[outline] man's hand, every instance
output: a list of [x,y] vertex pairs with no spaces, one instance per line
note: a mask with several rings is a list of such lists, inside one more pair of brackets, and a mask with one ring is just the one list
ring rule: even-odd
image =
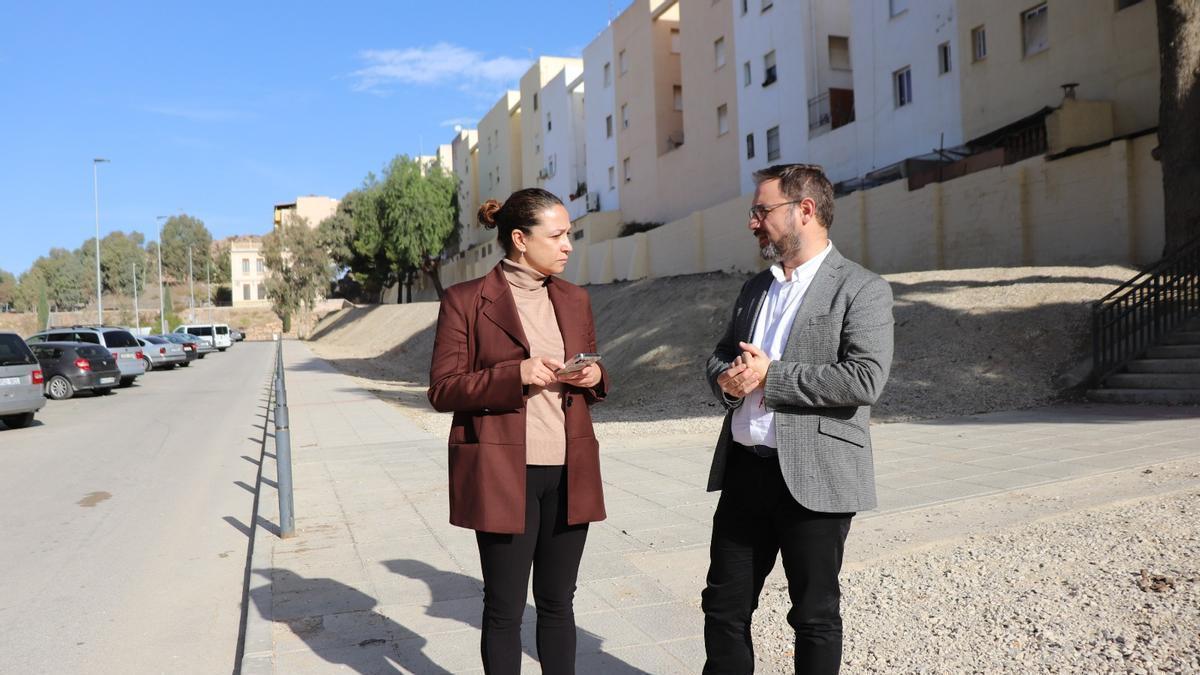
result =
[[545,387],[557,381],[556,371],[563,367],[561,363],[549,358],[535,356],[521,362],[520,367],[521,381],[523,385],[531,385]]
[[739,347],[743,350],[743,354],[739,358],[742,364],[749,370],[754,372],[758,381],[756,387],[764,385],[771,359],[762,349],[750,343],[744,342],[739,342]]
[[602,375],[601,369],[597,364],[592,363],[580,370],[574,372],[562,374],[557,376],[557,381],[562,383],[580,388],[587,389],[593,388],[601,381]]
[[756,371],[749,368],[743,361],[743,357],[738,356],[730,367],[718,376],[717,381],[718,385],[727,395],[737,398],[743,398],[760,386],[760,379]]

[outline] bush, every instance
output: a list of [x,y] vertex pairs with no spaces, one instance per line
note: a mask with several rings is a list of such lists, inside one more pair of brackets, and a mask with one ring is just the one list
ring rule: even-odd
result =
[[632,221],[622,224],[619,232],[618,237],[624,237],[633,235],[639,233],[649,231],[662,226],[664,223],[647,221],[648,222]]

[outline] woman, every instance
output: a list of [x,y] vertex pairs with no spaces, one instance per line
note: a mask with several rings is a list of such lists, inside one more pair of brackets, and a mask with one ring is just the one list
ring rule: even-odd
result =
[[572,249],[569,215],[558,198],[543,189],[526,189],[513,193],[504,204],[489,199],[478,211],[482,225],[496,229],[506,256],[487,276],[448,288],[441,304],[430,374],[429,399],[436,410],[454,413],[449,442],[450,522],[476,531],[484,582],[484,603],[481,650],[485,673],[520,673],[521,649],[520,629],[531,567],[537,616],[537,650],[544,674],[574,673],[576,637],[572,600],[589,523],[605,519],[597,443],[588,407],[607,395],[608,375],[598,363],[568,374],[556,373],[570,356],[596,350],[594,323],[587,291],[559,278]]

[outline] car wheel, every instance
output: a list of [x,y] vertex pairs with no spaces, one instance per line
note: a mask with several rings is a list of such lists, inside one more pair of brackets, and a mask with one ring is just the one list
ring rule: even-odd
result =
[[207,354],[199,354],[198,357],[200,359],[204,359]]
[[97,388],[92,390],[95,395],[101,396],[105,396],[111,394],[113,388],[107,387],[103,388]]
[[226,351],[227,348],[218,348],[219,353],[220,352],[222,352]]
[[136,378],[134,377],[125,377],[121,378],[119,386],[121,388],[125,388],[129,387],[133,383]]
[[74,393],[74,388],[68,379],[61,375],[55,375],[46,383],[45,388],[47,395],[54,400],[65,400],[71,398]]
[[190,364],[190,362],[181,362],[183,363],[178,363],[179,367],[185,368],[189,366]]
[[151,360],[147,358],[143,358],[145,370],[146,372],[150,372],[154,369],[153,364]]
[[14,415],[0,416],[0,421],[12,429],[17,429],[26,427],[31,424],[34,418],[33,412]]

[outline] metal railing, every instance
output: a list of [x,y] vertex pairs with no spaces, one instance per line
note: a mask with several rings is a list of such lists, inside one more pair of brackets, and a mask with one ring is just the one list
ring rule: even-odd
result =
[[275,406],[274,418],[275,424],[275,439],[277,483],[280,517],[280,538],[289,538],[295,535],[293,489],[289,418],[288,413],[282,335],[277,343],[276,360],[274,372]]
[[1200,237],[1196,237],[1165,258],[1120,286],[1092,305],[1093,364],[1092,382],[1094,386],[1158,343],[1169,333],[1200,312]]

